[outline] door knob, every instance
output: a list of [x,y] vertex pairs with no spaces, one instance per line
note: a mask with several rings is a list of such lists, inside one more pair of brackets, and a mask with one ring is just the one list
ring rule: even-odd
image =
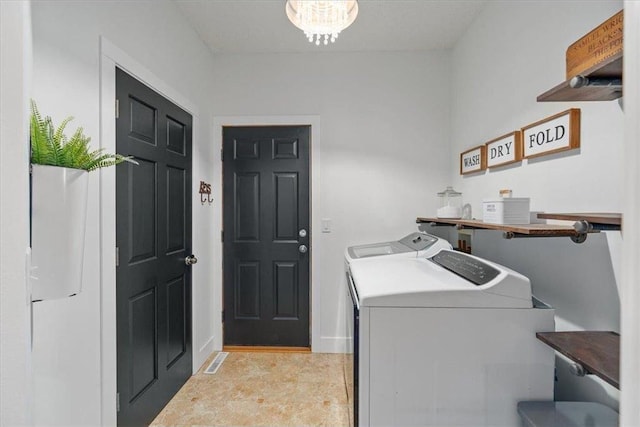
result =
[[299,248],[299,252],[301,253],[305,253],[309,250],[308,249],[306,245],[300,245]]
[[303,238],[307,236],[307,231],[305,229],[301,229],[300,231],[299,229],[299,237]]
[[188,266],[195,264],[199,261],[198,260],[195,256],[196,255],[190,254],[192,255],[187,256],[184,261],[186,262],[184,263]]

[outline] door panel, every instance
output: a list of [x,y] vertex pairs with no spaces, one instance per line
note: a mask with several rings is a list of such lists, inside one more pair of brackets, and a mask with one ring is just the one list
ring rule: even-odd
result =
[[138,165],[134,167],[128,164],[119,167],[128,167],[130,171],[128,180],[129,208],[129,236],[128,241],[130,258],[129,263],[142,262],[156,257],[156,197],[155,190],[157,186],[156,178],[157,174],[156,163],[142,159],[137,159]]
[[167,117],[167,149],[177,154],[185,155],[186,136],[187,128],[184,124],[170,117]]
[[234,154],[234,160],[245,160],[256,159],[256,160],[260,158],[260,144],[269,141],[255,139],[255,140],[246,139],[242,138],[238,138],[233,140]]
[[275,311],[274,309],[275,318],[283,320],[288,319],[297,320],[299,307],[297,303],[298,297],[298,289],[299,285],[298,278],[297,263],[289,262],[274,262],[274,284],[275,290],[274,301]]
[[130,136],[155,146],[156,144],[156,128],[157,110],[153,107],[141,101],[133,96],[129,96],[128,101],[131,113],[130,118]]
[[273,139],[273,159],[297,159],[298,157],[297,151],[298,139]]
[[157,379],[157,343],[156,314],[157,298],[155,286],[143,292],[130,298],[128,306],[128,313],[131,317],[129,324],[128,342],[131,349],[131,364],[137,368],[130,371],[130,393],[133,399],[137,397]]
[[235,223],[235,239],[238,241],[259,241],[260,227],[260,175],[256,173],[249,173],[245,174],[236,174],[235,179]]
[[186,186],[186,172],[184,169],[168,166],[167,169],[167,220],[166,224],[167,240],[167,254],[179,251],[184,252],[186,228],[185,220]]
[[274,219],[275,229],[274,240],[289,241],[297,241],[299,212],[298,211],[298,173],[274,173],[275,200]]
[[[299,245],[310,246],[309,219],[309,160],[310,126],[258,126],[254,127],[225,127],[223,131],[224,277],[224,344],[229,345],[309,346],[309,252],[300,253]],[[299,234],[300,228],[308,231],[303,238]]]
[[119,404],[118,425],[146,425],[151,422],[192,373],[191,327],[191,267],[185,266],[184,258],[191,253],[191,151],[192,119],[190,115],[121,70],[116,71],[116,95],[119,102],[119,117],[116,122],[116,148],[118,153],[134,156],[140,165],[123,164],[116,168],[116,243],[119,250],[119,259],[116,273],[117,358]]
[[186,311],[187,299],[186,301],[187,290],[184,275],[171,281],[167,285],[167,344],[166,367],[168,368],[180,358],[187,350],[188,336],[187,338]]
[[234,288],[235,292],[235,318],[237,319],[252,320],[260,320],[260,293],[259,278],[260,262],[237,262],[236,282]]

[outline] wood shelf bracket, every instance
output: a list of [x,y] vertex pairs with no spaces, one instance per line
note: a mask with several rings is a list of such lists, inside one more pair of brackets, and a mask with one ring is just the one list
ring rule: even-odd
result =
[[586,232],[582,233],[578,233],[578,234],[574,236],[570,236],[570,238],[574,243],[579,244],[583,243],[586,241],[588,234],[589,233]]
[[575,222],[573,226],[577,233],[590,233],[598,231],[612,231],[621,230],[621,225],[612,224],[594,223],[587,220],[580,220]]
[[[516,233],[512,231],[504,231],[502,235],[503,238],[508,240],[513,239],[531,238],[550,237],[559,237],[561,236],[545,235],[532,235]],[[575,244],[580,244],[586,241],[588,234],[593,233],[597,233],[597,230],[593,230],[588,232],[578,232],[578,231],[574,234],[568,236]]]

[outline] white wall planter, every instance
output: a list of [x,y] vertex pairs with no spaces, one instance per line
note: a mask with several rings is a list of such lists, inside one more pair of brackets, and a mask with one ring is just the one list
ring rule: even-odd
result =
[[32,184],[32,248],[31,271],[32,301],[46,300],[67,297],[81,292],[88,189],[88,172],[83,170],[41,165],[33,165]]

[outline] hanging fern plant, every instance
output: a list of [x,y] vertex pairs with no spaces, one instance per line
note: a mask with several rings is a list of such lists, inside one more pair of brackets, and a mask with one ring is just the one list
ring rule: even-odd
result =
[[129,156],[123,156],[119,154],[112,154],[104,153],[104,149],[90,150],[89,143],[91,138],[84,135],[82,127],[78,128],[70,138],[64,134],[64,130],[73,117],[66,117],[56,129],[49,115],[43,119],[37,108],[36,104],[32,99],[31,104],[31,120],[30,124],[31,146],[31,163],[35,164],[56,166],[90,171],[100,168],[116,165],[123,162],[137,163]]

